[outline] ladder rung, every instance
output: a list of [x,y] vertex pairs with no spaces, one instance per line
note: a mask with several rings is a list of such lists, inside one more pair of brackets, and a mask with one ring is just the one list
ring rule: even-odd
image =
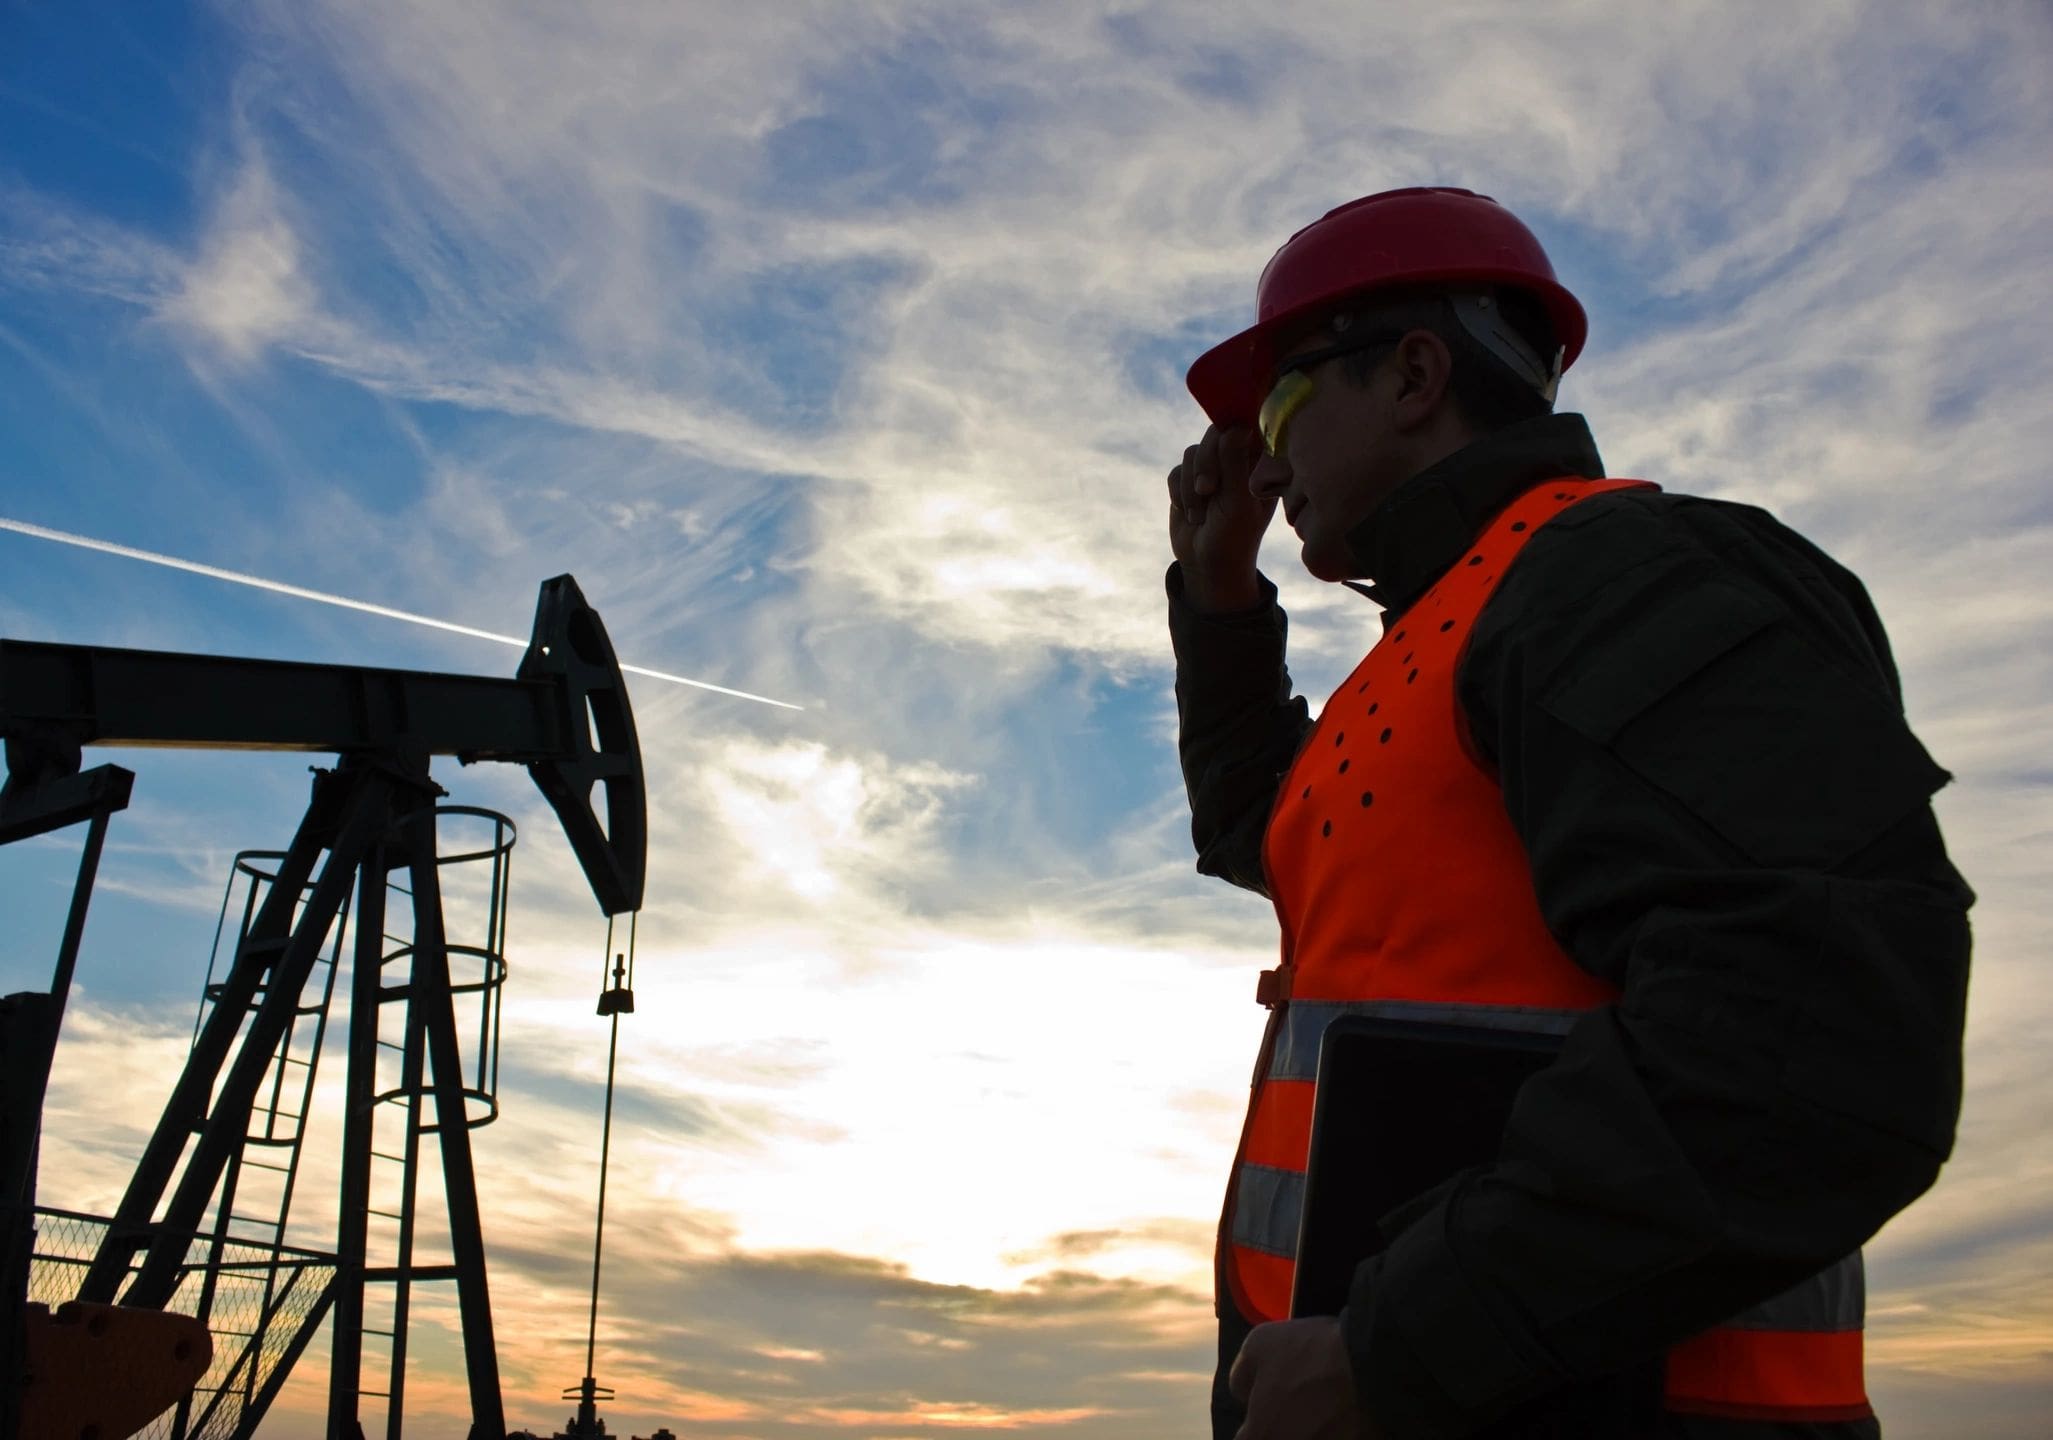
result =
[[399,1051],[403,1051],[404,1047],[401,1043],[385,1041],[381,1039],[377,1042],[381,1047]]
[[367,1213],[385,1218],[403,1221],[406,1217],[402,1214],[373,1208],[369,1208]]
[[368,1327],[364,1327],[361,1332],[362,1334],[379,1336],[385,1338],[393,1338],[395,1332],[388,1330],[381,1330]]
[[281,1063],[290,1065],[311,1066],[313,1062],[293,1056],[281,1057]]
[[361,1397],[380,1398],[390,1398],[390,1392],[384,1392],[372,1390],[360,1390],[357,1392]]
[[241,1163],[246,1166],[251,1166],[265,1169],[280,1173],[289,1173],[290,1167],[278,1165],[266,1162],[245,1158]]
[[461,1276],[455,1263],[415,1264],[402,1269],[396,1266],[384,1267],[366,1267],[362,1276],[367,1283],[393,1283],[404,1279],[410,1283],[460,1280]]
[[231,1216],[230,1224],[262,1226],[276,1230],[282,1228],[282,1221],[272,1221],[258,1217],[239,1216]]
[[403,1155],[386,1152],[378,1151],[374,1149],[371,1153],[375,1157],[397,1162],[403,1163],[405,1158]]

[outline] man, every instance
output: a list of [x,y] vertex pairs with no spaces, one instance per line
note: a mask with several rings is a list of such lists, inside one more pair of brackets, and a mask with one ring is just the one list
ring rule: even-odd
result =
[[[1486,196],[1416,188],[1356,200],[1294,235],[1263,272],[1256,324],[1198,359],[1188,384],[1213,423],[1170,475],[1170,628],[1198,869],[1271,898],[1282,926],[1282,960],[1259,987],[1271,1015],[1219,1235],[1215,1438],[1590,1434],[1561,1398],[1616,1384],[1615,1433],[1689,1440],[1868,1440],[1880,1434],[1862,1383],[1860,1245],[1936,1179],[1957,1118],[1972,893],[1948,860],[1928,801],[1947,779],[1907,729],[1886,635],[1857,578],[1760,509],[1607,479],[1582,417],[1552,413],[1556,383],[1584,342],[1585,317],[1527,228]],[[1362,1013],[1551,1032],[1560,1052],[1520,1090],[1497,1152],[1373,1222],[1388,1244],[1355,1272],[1340,1318],[1288,1318],[1319,1031],[1336,1014]],[[1383,636],[1312,723],[1284,668],[1285,619],[1254,557],[1279,503],[1313,576],[1356,588],[1383,608]],[[1430,1108],[1434,1095],[1408,1092],[1368,1102]]]

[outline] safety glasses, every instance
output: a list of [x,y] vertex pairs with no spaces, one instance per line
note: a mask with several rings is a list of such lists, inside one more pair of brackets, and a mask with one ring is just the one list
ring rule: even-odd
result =
[[1290,357],[1278,365],[1276,380],[1258,413],[1257,426],[1267,453],[1273,457],[1282,455],[1287,424],[1310,398],[1315,387],[1309,371],[1329,360],[1391,344],[1402,338],[1402,332],[1388,332],[1364,336]]

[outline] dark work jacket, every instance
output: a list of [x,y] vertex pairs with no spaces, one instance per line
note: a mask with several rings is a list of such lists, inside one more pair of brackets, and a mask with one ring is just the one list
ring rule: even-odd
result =
[[[1456,679],[1463,720],[1500,785],[1549,929],[1576,963],[1621,989],[1621,999],[1578,1026],[1560,1062],[1524,1088],[1497,1159],[1382,1219],[1391,1245],[1356,1272],[1344,1324],[1362,1404],[1392,1440],[1468,1436],[1566,1383],[1627,1369],[1847,1255],[1932,1184],[1952,1144],[1959,1103],[1972,892],[1949,861],[1928,800],[1947,779],[1908,729],[1884,629],[1857,578],[1760,508],[1637,489],[1600,495],[1565,511],[1528,542],[1481,613]],[[1286,622],[1269,581],[1255,610],[1208,618],[1186,604],[1174,565],[1168,576],[1183,765],[1200,871],[1266,895],[1260,847],[1277,787],[1311,724],[1284,666]],[[1604,473],[1582,417],[1561,414],[1498,431],[1412,478],[1349,537],[1370,595],[1392,624],[1446,571],[1500,508],[1540,479]],[[1878,1434],[1876,1422],[1781,1425],[1667,1416],[1663,1440],[1853,1440]],[[1773,621],[1744,635],[1730,617],[1733,590]]]

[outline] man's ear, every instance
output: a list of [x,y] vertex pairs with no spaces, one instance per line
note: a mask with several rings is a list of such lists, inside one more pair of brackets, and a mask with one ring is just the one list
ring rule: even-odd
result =
[[1392,359],[1398,385],[1394,397],[1399,412],[1396,419],[1403,428],[1428,421],[1446,397],[1451,380],[1453,357],[1445,341],[1429,330],[1419,329],[1408,332],[1399,343]]

